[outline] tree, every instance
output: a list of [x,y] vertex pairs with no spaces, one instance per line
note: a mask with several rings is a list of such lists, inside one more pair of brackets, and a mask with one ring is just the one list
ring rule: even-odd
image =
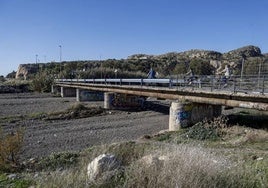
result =
[[201,59],[194,59],[192,60],[191,60],[189,64],[189,68],[191,68],[194,73],[194,74],[199,75],[209,75],[213,74],[214,67],[208,62]]

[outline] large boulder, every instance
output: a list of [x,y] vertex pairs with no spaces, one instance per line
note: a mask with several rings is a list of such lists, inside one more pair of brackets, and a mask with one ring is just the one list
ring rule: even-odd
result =
[[100,183],[104,183],[108,181],[119,172],[121,167],[121,162],[114,156],[116,155],[108,154],[102,154],[89,163],[87,169],[88,183],[91,184],[93,183],[98,184],[100,181]]

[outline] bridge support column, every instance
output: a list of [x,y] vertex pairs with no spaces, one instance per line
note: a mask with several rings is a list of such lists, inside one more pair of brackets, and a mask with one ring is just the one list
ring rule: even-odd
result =
[[76,89],[76,99],[78,102],[87,101],[102,101],[104,100],[104,96],[102,92],[95,91],[85,90],[80,89]]
[[76,89],[73,88],[61,87],[61,97],[75,97],[76,95]]
[[61,87],[53,85],[51,85],[51,93],[55,94],[59,94],[61,91]]
[[221,115],[222,107],[223,106],[218,105],[202,104],[198,103],[184,102],[172,102],[170,109],[169,126],[169,130],[172,131],[178,130],[181,128],[187,127],[205,119],[205,118],[210,119]]
[[107,109],[127,109],[138,108],[142,108],[144,104],[144,98],[142,97],[131,95],[115,93],[107,92],[109,93],[104,93],[104,108]]
[[55,93],[54,85],[52,83],[51,88],[51,93]]
[[113,103],[115,93],[107,92],[105,92],[104,95],[104,109],[113,109],[114,108],[112,103]]

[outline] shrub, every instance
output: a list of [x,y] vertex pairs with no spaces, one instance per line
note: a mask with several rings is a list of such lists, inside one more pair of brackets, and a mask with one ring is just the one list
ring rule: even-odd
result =
[[2,130],[1,128],[0,131],[0,169],[3,170],[11,170],[11,168],[20,166],[19,165],[19,152],[22,147],[24,131],[20,128],[14,133],[7,134],[5,135]]
[[40,92],[40,93],[43,92],[50,92],[51,90],[51,86],[53,82],[53,77],[52,75],[47,73],[45,71],[43,72],[39,72],[34,78],[31,83],[31,87],[33,91]]
[[186,136],[189,138],[200,140],[205,140],[207,139],[216,140],[220,138],[225,135],[225,129],[227,126],[227,118],[226,118],[222,116],[221,117],[215,118],[211,121],[205,120],[202,122],[200,122],[189,128],[187,132],[186,131]]

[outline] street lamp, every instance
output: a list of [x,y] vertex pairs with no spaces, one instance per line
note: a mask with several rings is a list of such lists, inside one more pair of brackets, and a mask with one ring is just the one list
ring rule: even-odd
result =
[[63,46],[59,45],[60,51],[60,64],[62,60],[62,47]]
[[60,78],[61,76],[61,68],[62,54],[62,47],[63,46],[59,45],[59,51],[60,55],[59,53],[60,57],[59,56],[60,60],[59,58],[60,69]]
[[36,53],[36,65],[38,60],[38,55]]

